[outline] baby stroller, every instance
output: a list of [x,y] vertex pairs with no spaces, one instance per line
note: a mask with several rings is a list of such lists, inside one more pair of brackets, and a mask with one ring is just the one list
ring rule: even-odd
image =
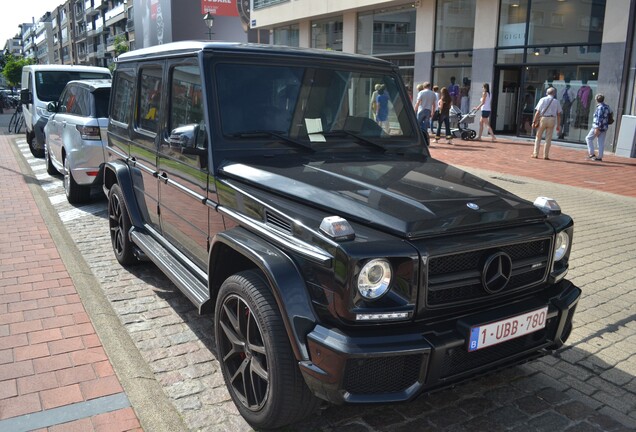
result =
[[469,113],[463,114],[458,106],[453,105],[449,111],[449,115],[454,127],[451,128],[451,133],[453,137],[465,140],[470,140],[475,139],[477,134],[475,130],[469,128],[465,125],[474,123],[475,116],[477,111],[473,109]]

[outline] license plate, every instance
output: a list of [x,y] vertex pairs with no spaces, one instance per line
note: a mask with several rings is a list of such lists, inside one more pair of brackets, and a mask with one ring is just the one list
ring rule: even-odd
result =
[[472,327],[470,333],[470,338],[467,351],[471,352],[526,335],[545,328],[548,307],[546,307],[503,320],[487,324]]

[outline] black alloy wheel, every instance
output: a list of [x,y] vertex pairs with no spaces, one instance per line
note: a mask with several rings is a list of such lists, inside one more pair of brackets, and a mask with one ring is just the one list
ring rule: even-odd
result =
[[219,291],[214,320],[218,359],[230,394],[241,415],[255,428],[277,428],[301,420],[317,408],[318,400],[307,388],[294,357],[282,319],[270,288],[258,272],[249,270],[231,276],[222,285]]
[[127,266],[137,263],[138,261],[134,254],[133,244],[128,236],[131,227],[131,223],[121,189],[118,184],[114,184],[109,191],[108,202],[108,213],[109,227],[112,247],[118,262],[122,265]]

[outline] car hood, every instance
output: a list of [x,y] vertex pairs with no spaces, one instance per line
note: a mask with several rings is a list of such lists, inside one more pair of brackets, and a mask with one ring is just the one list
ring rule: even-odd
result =
[[235,180],[256,186],[250,193],[256,193],[256,198],[267,200],[267,196],[257,196],[261,193],[275,193],[323,210],[329,215],[335,215],[372,226],[394,234],[409,238],[449,231],[483,229],[489,226],[531,222],[544,219],[545,215],[531,203],[465,171],[431,158],[416,157],[414,161],[401,158],[381,157],[367,158],[361,156],[354,160],[350,158],[341,160],[334,158],[297,160],[277,159],[228,162],[221,167],[220,173],[230,181]]

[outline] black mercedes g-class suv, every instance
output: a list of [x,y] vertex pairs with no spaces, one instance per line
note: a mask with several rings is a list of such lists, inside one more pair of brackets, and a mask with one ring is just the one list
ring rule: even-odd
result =
[[109,199],[108,210],[112,245],[119,263],[129,265],[140,259],[151,259],[202,312],[214,312],[216,352],[230,394],[245,419],[255,427],[275,427],[297,421],[315,410],[319,398],[334,403],[384,403],[410,400],[421,394],[489,371],[535,358],[561,346],[569,336],[580,290],[566,279],[574,224],[549,197],[529,202],[466,172],[432,158],[396,66],[376,58],[327,51],[216,42],[182,42],[124,53],[118,58],[112,88],[104,187]]

